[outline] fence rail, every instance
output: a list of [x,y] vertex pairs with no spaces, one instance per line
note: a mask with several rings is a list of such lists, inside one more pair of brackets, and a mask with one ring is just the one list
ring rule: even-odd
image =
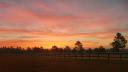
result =
[[[75,59],[79,58],[83,59],[81,58],[85,59],[83,58],[91,59],[107,59],[109,60],[113,59],[124,60],[128,60],[128,52],[92,52],[90,53],[34,53],[36,54],[28,53],[22,53],[10,54],[6,54],[9,55],[24,56],[34,56],[47,57],[62,58],[77,58]],[[1,53],[0,55],[2,55]]]
[[102,59],[106,59],[110,60],[111,59],[115,59],[122,60],[123,59],[128,60],[128,52],[96,52],[94,53],[90,53],[76,54],[78,53],[74,54],[76,53],[72,54],[63,54],[55,53],[57,54],[53,53],[55,54],[49,53],[45,53],[47,54],[41,53],[43,54],[38,54],[38,56],[47,57],[55,57],[68,58],[82,58],[95,59],[100,59],[98,58]]

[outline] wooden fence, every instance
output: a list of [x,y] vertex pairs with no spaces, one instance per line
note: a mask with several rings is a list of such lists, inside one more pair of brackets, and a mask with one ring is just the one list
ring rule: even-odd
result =
[[76,58],[81,59],[101,59],[114,60],[128,60],[128,52],[94,52],[90,53],[85,53],[81,54],[73,53],[66,54],[54,53],[55,54],[49,53],[44,54],[46,53],[43,53],[37,55],[39,56],[46,57],[50,57],[63,58],[74,58],[78,59]]
[[36,54],[28,53],[22,53],[10,54],[6,54],[9,55],[24,56],[37,56],[44,57],[59,58],[68,58],[83,59],[102,59],[113,60],[111,59],[116,60],[128,60],[128,52],[93,52],[89,53],[85,52],[86,53],[34,53]]

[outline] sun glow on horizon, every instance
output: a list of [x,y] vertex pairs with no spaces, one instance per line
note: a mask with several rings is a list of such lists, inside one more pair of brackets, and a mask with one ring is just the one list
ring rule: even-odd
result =
[[[52,46],[56,46],[60,48],[66,48],[64,47],[68,46],[72,48],[76,47],[75,46],[74,43],[75,45],[75,41],[16,41],[12,40],[14,41],[4,41],[0,42],[1,46],[0,44],[0,47],[5,47],[3,46],[9,47],[13,46],[14,47],[20,47],[24,48],[33,47],[42,47],[47,49],[48,48],[52,48]],[[84,48],[93,48],[98,47],[98,43],[89,42],[81,41],[83,45]]]

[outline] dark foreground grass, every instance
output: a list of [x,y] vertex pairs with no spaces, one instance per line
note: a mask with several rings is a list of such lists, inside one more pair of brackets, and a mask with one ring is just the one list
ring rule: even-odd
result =
[[66,58],[68,59],[60,58],[52,58],[44,57],[46,58],[42,57],[35,57],[19,56],[0,56],[0,72],[128,72],[128,61],[122,61],[114,60],[110,61],[104,60],[96,60],[82,59]]

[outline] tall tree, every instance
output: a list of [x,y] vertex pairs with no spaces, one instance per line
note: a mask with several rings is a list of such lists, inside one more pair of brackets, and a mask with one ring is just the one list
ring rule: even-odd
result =
[[79,51],[83,50],[83,44],[79,41],[78,40],[75,44],[75,48],[78,52]]
[[113,46],[113,49],[124,49],[126,47],[127,41],[124,36],[120,33],[117,33],[114,39],[114,40],[111,45]]

